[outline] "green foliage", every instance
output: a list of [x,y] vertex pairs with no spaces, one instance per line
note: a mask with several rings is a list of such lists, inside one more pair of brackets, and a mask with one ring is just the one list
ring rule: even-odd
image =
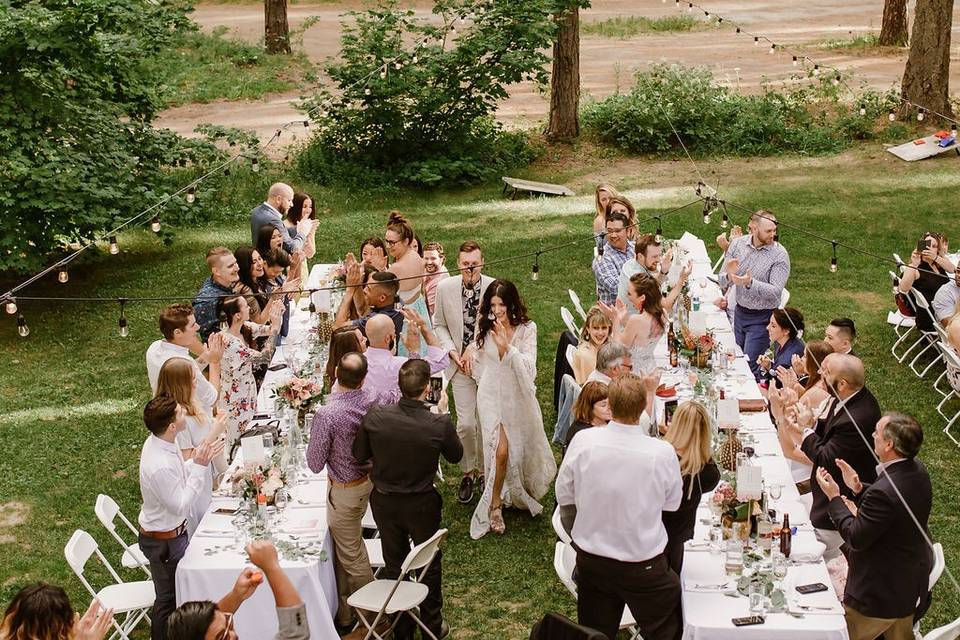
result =
[[316,77],[313,66],[301,50],[291,55],[277,56],[266,54],[261,46],[226,37],[227,27],[219,26],[210,33],[192,32],[180,34],[170,46],[144,64],[142,73],[156,84],[160,98],[167,107],[193,103],[205,103],[218,99],[241,100],[256,100],[266,95],[300,88],[304,82],[314,81]]
[[29,270],[45,265],[50,252],[65,243],[86,239],[139,211],[160,196],[169,181],[169,167],[202,164],[219,155],[211,145],[196,141],[185,141],[171,132],[152,129],[151,121],[161,103],[150,81],[139,72],[143,64],[168,45],[187,28],[187,7],[162,0],[56,0],[8,5],[0,13],[0,211],[0,269]]
[[[872,49],[888,49],[879,44],[879,34],[871,33],[866,34],[859,34],[846,39],[832,39],[821,42],[818,46],[823,49],[839,51],[844,51],[861,52]],[[889,49],[900,49],[897,47],[889,47]]]
[[681,15],[677,16],[668,16],[654,19],[641,16],[618,16],[604,20],[594,21],[586,21],[581,23],[581,35],[590,35],[609,38],[626,39],[645,33],[659,33],[686,32],[707,27],[707,24],[688,15]]
[[[840,151],[854,140],[874,138],[876,118],[898,103],[895,95],[864,92],[853,106],[840,101],[840,90],[824,77],[819,85],[775,91],[769,88],[761,95],[742,95],[715,83],[710,72],[702,68],[689,69],[677,66],[657,65],[649,72],[637,73],[635,87],[628,94],[617,94],[601,101],[587,102],[581,109],[582,126],[603,141],[632,152],[665,152],[679,147],[673,126],[690,151],[743,155],[770,155],[787,152],[815,155]],[[868,111],[864,117],[859,114],[860,104]]]
[[[337,88],[327,87],[301,105],[316,123],[311,140],[296,161],[302,175],[325,184],[335,181],[382,185],[401,184],[432,187],[441,183],[464,184],[476,182],[532,158],[521,136],[508,134],[491,118],[498,102],[507,97],[506,85],[523,81],[546,82],[547,49],[552,41],[554,27],[549,11],[554,5],[553,0],[502,0],[474,3],[467,0],[436,0],[432,11],[443,19],[441,26],[416,18],[413,11],[400,10],[398,0],[387,0],[374,9],[350,15],[357,21],[344,27],[340,61],[326,68]],[[424,42],[415,52],[409,42]],[[389,61],[386,73],[380,69]]]

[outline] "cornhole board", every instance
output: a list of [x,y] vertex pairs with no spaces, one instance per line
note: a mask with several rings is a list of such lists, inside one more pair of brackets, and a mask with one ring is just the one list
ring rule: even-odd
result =
[[506,194],[508,190],[512,190],[511,199],[515,199],[519,194],[524,192],[542,195],[559,196],[572,196],[576,194],[566,186],[556,184],[537,182],[504,176],[502,179],[504,183],[503,193]]
[[925,140],[925,144],[914,144],[913,140],[907,143],[886,148],[888,151],[902,160],[910,162],[925,159],[946,153],[955,152],[960,156],[960,142],[947,147],[939,147],[940,139],[932,135],[920,139]]

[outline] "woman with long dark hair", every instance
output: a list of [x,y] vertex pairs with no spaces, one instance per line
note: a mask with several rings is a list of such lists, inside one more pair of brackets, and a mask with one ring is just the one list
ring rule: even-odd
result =
[[25,586],[13,597],[0,622],[0,640],[101,640],[110,629],[113,621],[113,611],[101,609],[98,601],[94,600],[82,617],[78,617],[74,612],[66,592],[61,587],[42,583],[36,583]]
[[248,246],[237,248],[234,252],[234,256],[237,261],[239,279],[234,288],[234,292],[245,297],[250,308],[250,320],[263,325],[269,316],[268,304],[270,299],[266,293],[264,280],[265,270],[264,262],[258,249]]
[[477,539],[490,530],[503,535],[505,528],[502,513],[503,505],[525,508],[534,516],[543,511],[539,501],[547,492],[556,473],[556,463],[545,434],[535,386],[537,345],[536,324],[528,318],[527,310],[514,284],[510,280],[493,280],[485,292],[478,311],[478,329],[474,347],[480,352],[474,372],[478,381],[477,408],[483,437],[485,482],[480,500],[471,520],[471,536]]

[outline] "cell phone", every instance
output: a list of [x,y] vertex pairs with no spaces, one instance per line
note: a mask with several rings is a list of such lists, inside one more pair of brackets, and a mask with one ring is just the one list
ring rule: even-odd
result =
[[926,250],[930,249],[930,238],[925,237],[919,240],[917,246],[917,250],[919,254]]
[[268,372],[269,371],[278,371],[288,367],[285,363],[276,363],[278,364],[271,365],[267,367]]
[[828,589],[826,585],[822,583],[810,583],[812,584],[800,585],[796,586],[796,591],[801,594],[810,594],[825,591]]
[[439,376],[431,376],[430,381],[430,385],[425,402],[431,405],[437,405],[441,399],[443,391],[443,381],[442,377],[438,375]]
[[671,424],[672,418],[678,406],[678,399],[675,398],[670,400],[665,401],[664,406],[664,423],[667,427]]
[[222,507],[217,509],[212,513],[219,515],[236,515],[238,511],[237,509],[231,509]]
[[766,621],[764,616],[751,616],[749,617],[734,618],[730,621],[734,624],[733,625],[738,627],[762,624]]

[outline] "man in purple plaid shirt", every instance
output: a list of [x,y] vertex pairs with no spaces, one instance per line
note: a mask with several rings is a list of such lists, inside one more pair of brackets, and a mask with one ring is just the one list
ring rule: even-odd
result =
[[309,468],[315,473],[321,472],[326,465],[328,473],[327,522],[334,545],[336,582],[339,600],[336,622],[339,628],[350,629],[354,612],[347,604],[347,597],[374,579],[363,538],[361,522],[366,510],[373,485],[369,477],[370,464],[360,465],[353,456],[352,447],[359,427],[368,410],[376,403],[376,396],[361,389],[367,374],[367,361],[364,355],[352,351],[342,357],[335,371],[339,391],[328,396],[326,404],[318,408],[312,423],[311,434],[306,456]]
[[629,221],[626,215],[618,212],[612,212],[606,216],[605,235],[606,239],[601,252],[594,260],[593,267],[596,279],[598,300],[609,305],[615,304],[617,296],[619,279],[623,265],[629,260],[635,258],[634,243],[628,239],[627,228]]

